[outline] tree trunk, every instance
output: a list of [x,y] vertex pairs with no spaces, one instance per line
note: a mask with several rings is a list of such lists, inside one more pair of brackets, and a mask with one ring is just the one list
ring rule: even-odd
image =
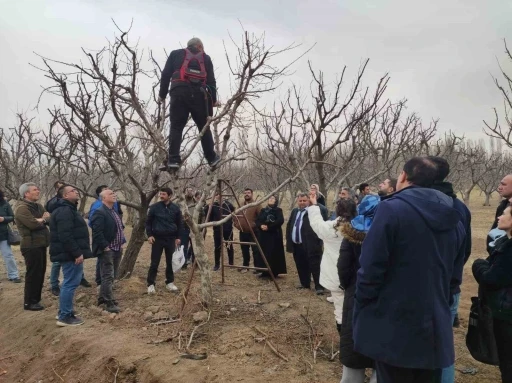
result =
[[[319,189],[324,195],[326,201],[326,205],[328,205],[328,200],[327,202],[328,194],[328,193],[326,189],[327,182],[324,169],[324,164],[318,162],[314,164],[318,174],[318,179],[317,181],[313,180],[313,183],[317,183],[319,185]],[[319,156],[316,160],[319,161],[324,161],[324,158]]]
[[85,208],[86,204],[89,196],[85,195],[80,199],[79,209],[78,209],[83,215]]
[[476,184],[474,184],[471,186],[462,193],[464,205],[469,206],[469,202],[471,193],[474,188]]
[[485,195],[485,200],[483,204],[483,206],[491,206],[490,203],[490,199],[492,192],[491,193],[485,192],[484,191]]
[[212,285],[211,272],[211,265],[205,251],[205,242],[202,234],[197,225],[194,222],[192,225],[188,224],[191,229],[191,238],[194,251],[194,255],[196,259],[200,273],[201,281],[201,299],[204,306],[210,309],[213,299]]
[[139,218],[136,223],[133,227],[129,242],[122,260],[120,265],[119,274],[120,278],[126,277],[131,275],[135,266],[136,261],[139,254],[142,246],[145,241],[145,235],[144,237],[145,228],[145,224],[147,216],[147,212],[148,206],[143,206],[139,212]]

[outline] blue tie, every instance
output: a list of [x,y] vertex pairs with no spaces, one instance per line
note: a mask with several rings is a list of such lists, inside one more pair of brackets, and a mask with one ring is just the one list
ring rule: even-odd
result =
[[304,211],[302,208],[298,213],[298,216],[295,223],[295,238],[298,244],[299,244],[302,242],[300,236],[300,226],[301,222],[302,214]]

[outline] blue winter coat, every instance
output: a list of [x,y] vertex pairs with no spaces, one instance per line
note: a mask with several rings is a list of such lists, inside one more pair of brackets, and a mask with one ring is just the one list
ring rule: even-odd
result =
[[450,300],[462,280],[465,232],[459,212],[453,208],[453,199],[436,190],[411,186],[386,198],[379,204],[374,221],[363,243],[356,285],[356,295],[353,321],[355,350],[377,361],[398,367],[420,369],[437,369],[447,367],[454,363],[454,345],[450,307]]

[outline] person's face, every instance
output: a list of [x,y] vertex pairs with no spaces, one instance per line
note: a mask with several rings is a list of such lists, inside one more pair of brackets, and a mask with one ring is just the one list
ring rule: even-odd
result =
[[276,198],[273,196],[271,196],[268,200],[268,205],[275,205],[276,201]]
[[347,190],[342,189],[339,194],[339,198],[341,199],[348,200],[350,199],[350,196]]
[[391,183],[390,179],[385,179],[379,186],[379,195],[386,195],[390,194],[394,192],[393,188],[391,187]]
[[220,195],[218,194],[216,195],[215,196],[215,200],[216,202],[220,202]]
[[299,197],[297,201],[297,202],[299,209],[303,209],[309,206],[309,198],[306,196],[302,197]]
[[498,188],[498,192],[502,198],[510,199],[512,196],[512,175],[507,175],[502,179]]
[[114,204],[117,200],[117,196],[115,192],[109,189],[107,189],[102,192],[103,197],[103,201],[108,204]]
[[63,194],[63,198],[70,201],[71,202],[75,203],[79,200],[80,196],[78,190],[72,187],[66,187]]
[[504,211],[503,214],[499,217],[498,218],[498,223],[497,227],[502,230],[507,231],[505,232],[510,233],[512,229],[512,209],[509,205]]
[[244,191],[244,199],[247,201],[252,200],[253,196],[253,195],[252,191],[248,190],[245,190],[247,191]]
[[311,187],[310,189],[310,193],[312,193],[316,195],[317,195],[317,188],[315,187]]
[[370,187],[368,186],[366,187],[365,187],[363,191],[363,195],[369,195],[370,193]]
[[185,193],[187,198],[190,198],[194,196],[194,192],[192,188],[188,188],[186,189],[186,193]]
[[40,196],[40,189],[36,186],[30,186],[25,194],[25,199],[26,199],[33,202],[38,201]]
[[160,201],[167,202],[170,200],[171,196],[167,193],[163,191],[160,191],[159,193],[159,197]]

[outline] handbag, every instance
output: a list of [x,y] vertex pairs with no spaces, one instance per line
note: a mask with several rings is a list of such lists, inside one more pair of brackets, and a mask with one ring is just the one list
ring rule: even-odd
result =
[[172,256],[172,266],[173,272],[178,272],[182,268],[185,263],[184,247],[182,246],[178,246],[180,247],[176,248]]
[[8,244],[12,246],[13,245],[19,245],[21,241],[21,237],[18,230],[10,226],[12,225],[7,225],[8,231]]
[[499,365],[499,361],[493,326],[493,319],[491,309],[478,297],[471,297],[472,304],[470,310],[468,330],[466,337],[466,345],[470,353],[474,359],[482,363],[497,366]]

